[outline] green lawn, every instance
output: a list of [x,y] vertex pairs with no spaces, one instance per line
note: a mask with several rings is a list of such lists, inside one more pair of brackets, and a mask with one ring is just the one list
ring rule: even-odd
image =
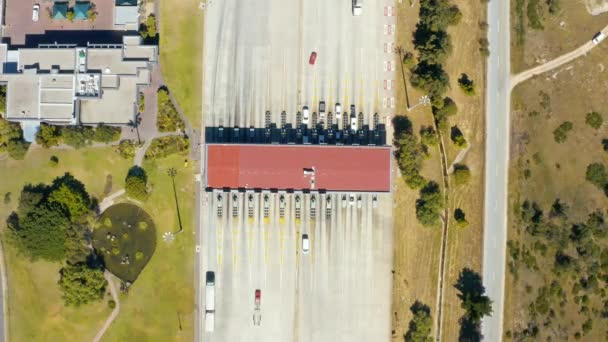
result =
[[[107,341],[189,341],[193,340],[194,306],[194,276],[193,271],[194,254],[193,217],[194,191],[193,172],[190,167],[184,168],[184,159],[180,156],[174,156],[158,161],[146,161],[143,166],[153,187],[152,193],[144,207],[156,223],[157,243],[155,254],[139,276],[127,295],[121,295],[121,312],[103,340]],[[174,232],[178,230],[178,225],[171,181],[166,171],[171,167],[179,171],[175,180],[184,232],[176,236],[176,240],[169,244],[162,240],[163,233],[170,231]],[[182,331],[178,328],[181,319]]]
[[203,11],[198,8],[200,0],[166,0],[160,2],[160,63],[164,79],[169,89],[174,96],[193,128],[199,131],[201,126],[202,68],[203,24]]
[[[14,249],[3,240],[8,276],[8,293],[9,327],[12,341],[40,341],[91,340],[110,312],[105,303],[94,304],[77,309],[64,307],[58,285],[60,263],[38,262],[32,263],[17,256]],[[26,159],[22,161],[6,159],[0,161],[0,172],[4,179],[0,183],[0,195],[11,192],[11,203],[7,205],[0,204],[0,216],[3,234],[5,227],[4,222],[9,213],[15,209],[21,189],[25,183],[49,182],[54,178],[68,171],[85,184],[88,192],[93,196],[99,198],[103,192],[107,174],[112,174],[114,181],[114,191],[124,186],[124,177],[131,163],[121,158],[110,148],[92,148],[85,150],[56,150],[34,149],[28,152]],[[48,162],[51,155],[56,155],[59,159],[59,166],[50,168]]]
[[[144,207],[156,224],[157,238],[156,252],[131,289],[130,294],[121,296],[121,313],[104,337],[105,341],[158,341],[193,340],[194,291],[193,270],[194,249],[192,216],[193,196],[193,173],[191,168],[185,169],[182,156],[173,156],[159,161],[143,163],[154,190]],[[105,302],[77,308],[64,308],[57,283],[60,265],[44,262],[31,263],[18,257],[12,247],[3,242],[8,273],[9,317],[11,341],[90,341],[110,313]],[[17,161],[8,159],[0,160],[0,170],[6,181],[0,182],[0,196],[12,191],[12,199],[9,205],[0,204],[0,218],[3,222],[10,212],[15,209],[21,189],[26,182],[48,182],[65,172],[69,172],[84,183],[89,193],[98,198],[103,194],[107,174],[113,175],[113,192],[124,186],[124,178],[132,163],[118,156],[111,148],[90,148],[81,150],[54,150],[36,149],[29,152],[25,160]],[[166,171],[171,166],[178,170],[176,181],[184,232],[169,246],[162,239],[163,232],[177,230],[177,221],[171,183]],[[59,166],[55,168],[48,166],[50,155],[56,155],[59,159]],[[178,312],[182,323],[182,331],[178,325]]]

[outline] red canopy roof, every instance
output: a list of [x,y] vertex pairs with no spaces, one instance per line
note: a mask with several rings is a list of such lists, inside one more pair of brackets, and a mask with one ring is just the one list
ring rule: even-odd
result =
[[206,156],[206,186],[212,188],[278,189],[344,191],[390,192],[390,173],[391,151],[390,147],[378,147],[318,145],[240,145],[232,144],[224,145],[208,144]]

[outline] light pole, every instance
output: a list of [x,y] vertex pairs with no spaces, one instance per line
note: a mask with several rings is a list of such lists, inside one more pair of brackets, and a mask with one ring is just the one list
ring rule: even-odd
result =
[[175,234],[181,233],[183,230],[181,219],[176,191],[175,182],[175,178],[177,174],[177,170],[174,168],[169,168],[167,172],[168,176],[171,177],[172,181],[175,203],[176,207],[179,226],[179,229]]

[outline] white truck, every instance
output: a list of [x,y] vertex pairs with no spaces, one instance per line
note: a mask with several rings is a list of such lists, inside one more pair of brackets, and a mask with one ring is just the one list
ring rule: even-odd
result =
[[215,273],[209,270],[206,274],[205,300],[205,332],[214,332],[215,303]]
[[358,16],[362,14],[362,4],[363,0],[352,0],[352,11],[354,16]]

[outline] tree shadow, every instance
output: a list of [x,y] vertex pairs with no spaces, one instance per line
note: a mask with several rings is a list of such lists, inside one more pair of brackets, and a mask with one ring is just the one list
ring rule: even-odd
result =
[[[473,298],[478,298],[484,295],[485,289],[482,283],[481,276],[476,272],[468,268],[464,268],[461,272],[457,281],[454,287],[459,291],[458,295],[459,299],[463,302],[470,300]],[[460,326],[459,337],[459,341],[472,342],[481,341],[480,325],[478,321],[469,317],[466,312],[465,315],[459,319]]]

